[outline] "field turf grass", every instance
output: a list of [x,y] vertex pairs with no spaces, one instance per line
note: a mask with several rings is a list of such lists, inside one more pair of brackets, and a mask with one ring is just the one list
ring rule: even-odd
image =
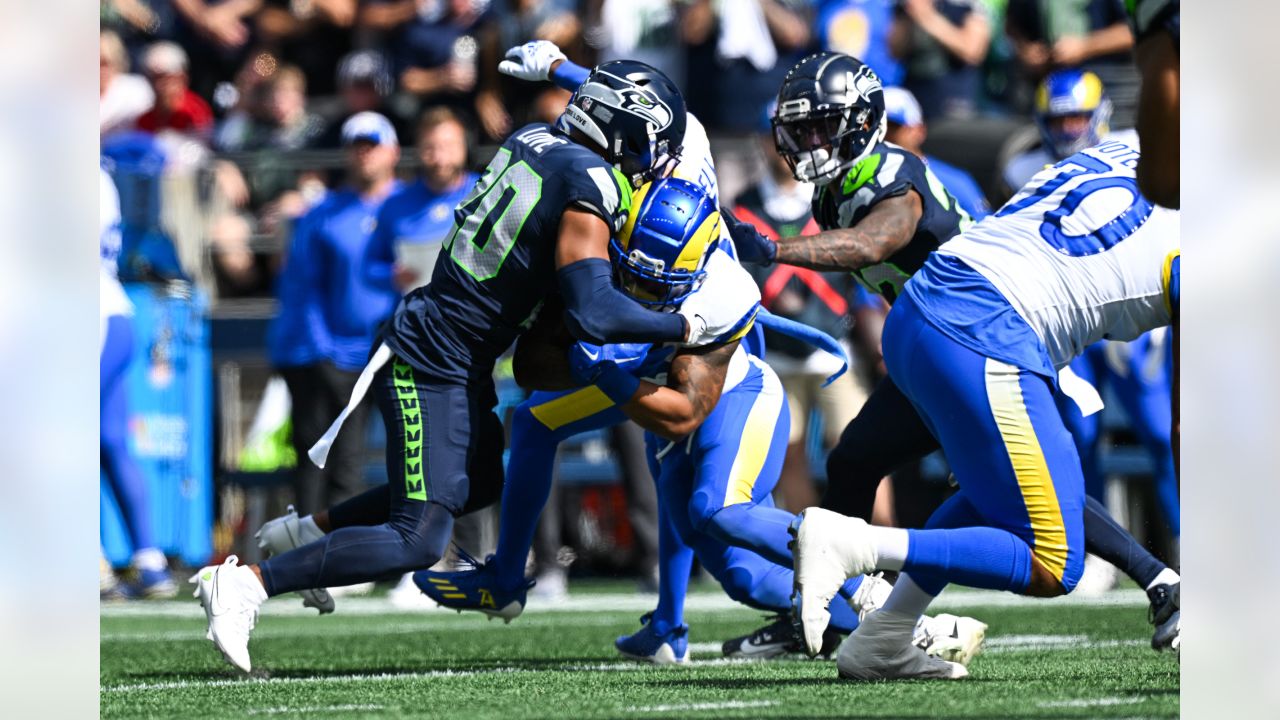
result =
[[963,681],[857,683],[837,681],[834,662],[803,660],[732,662],[720,659],[719,641],[757,628],[762,615],[707,591],[692,596],[688,613],[694,662],[686,667],[651,667],[624,661],[613,650],[613,637],[637,629],[640,611],[656,599],[632,594],[616,584],[605,593],[575,595],[570,609],[531,609],[510,625],[442,610],[395,612],[380,599],[339,599],[338,613],[324,617],[303,614],[296,598],[275,599],[265,606],[252,642],[254,677],[243,677],[227,666],[204,636],[204,615],[194,600],[105,607],[101,619],[101,713],[104,718],[176,717],[197,719],[258,717],[423,718],[564,718],[887,717],[910,718],[1165,718],[1179,715],[1179,667],[1173,656],[1151,651],[1144,599],[1136,590],[1114,593],[1101,605],[1074,600],[1028,601],[987,593],[945,593],[939,602],[950,612],[972,615],[989,623],[987,650],[970,665],[971,677]]

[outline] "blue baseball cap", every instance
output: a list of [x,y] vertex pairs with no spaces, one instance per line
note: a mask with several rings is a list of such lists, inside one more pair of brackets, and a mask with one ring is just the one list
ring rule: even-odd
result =
[[359,141],[368,141],[380,145],[398,145],[398,139],[394,128],[390,121],[384,116],[375,112],[359,112],[346,120],[342,127],[341,134],[343,145],[347,146]]
[[887,120],[898,125],[911,127],[923,124],[922,110],[917,100],[911,92],[901,87],[887,87],[883,89]]

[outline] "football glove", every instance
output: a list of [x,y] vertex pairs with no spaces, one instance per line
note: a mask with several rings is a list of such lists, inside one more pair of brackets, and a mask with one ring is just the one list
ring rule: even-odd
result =
[[566,57],[556,44],[549,41],[541,40],[526,43],[508,50],[504,60],[500,62],[498,68],[501,73],[527,81],[548,81],[552,65],[559,60],[566,60]]
[[631,372],[642,365],[651,347],[649,343],[627,343],[600,345],[579,341],[569,350],[569,365],[571,373],[576,380],[585,385],[594,384],[607,364],[612,364],[627,372]]
[[688,323],[689,333],[684,345],[688,348],[726,342],[743,332],[755,318],[760,306],[760,291],[752,276],[724,251],[716,250],[706,264],[707,276],[699,289],[683,301],[678,311]]
[[740,261],[768,266],[776,260],[777,252],[777,242],[762,235],[751,223],[741,221],[729,210],[722,207],[720,212],[722,221],[732,240]]

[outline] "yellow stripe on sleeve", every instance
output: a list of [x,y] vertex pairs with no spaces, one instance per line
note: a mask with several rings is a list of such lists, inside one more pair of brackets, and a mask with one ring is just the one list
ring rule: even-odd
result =
[[551,430],[556,430],[566,425],[591,416],[615,405],[600,389],[594,386],[589,386],[533,407],[531,411],[534,417]]
[[1062,580],[1068,556],[1068,546],[1065,527],[1052,479],[1043,453],[1027,410],[1019,381],[1019,369],[988,357],[985,370],[987,394],[993,416],[1003,440],[1029,517],[1034,537],[1033,553],[1058,580]]

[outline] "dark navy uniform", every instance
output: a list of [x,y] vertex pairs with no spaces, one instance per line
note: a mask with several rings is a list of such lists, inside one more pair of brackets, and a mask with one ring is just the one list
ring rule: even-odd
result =
[[[910,277],[922,266],[930,253],[972,223],[970,217],[921,159],[892,143],[880,142],[864,160],[850,170],[844,178],[819,188],[813,200],[814,215],[823,229],[855,227],[879,202],[914,190],[921,198],[922,215],[910,242],[884,262],[852,273],[862,285],[893,303]],[[905,395],[886,377],[881,381],[828,456],[828,489],[821,506],[849,515],[869,520],[880,479],[910,462],[915,462],[939,446]]]
[[971,218],[922,160],[913,154],[891,143],[880,141],[867,157],[850,169],[844,178],[820,187],[815,193],[813,201],[813,216],[824,230],[853,227],[870,213],[876,203],[914,191],[920,195],[923,212],[911,241],[886,261],[854,272],[855,278],[873,292],[883,295],[888,302],[893,302],[910,276],[922,266],[929,253],[971,224]]

